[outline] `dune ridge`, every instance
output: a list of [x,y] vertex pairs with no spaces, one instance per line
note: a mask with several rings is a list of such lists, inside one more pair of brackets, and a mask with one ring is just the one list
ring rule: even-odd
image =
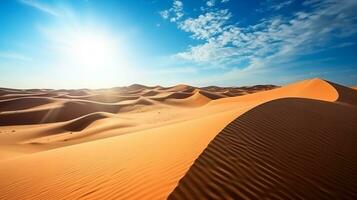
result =
[[355,98],[357,93],[346,87],[330,83],[338,91],[339,96],[335,102],[330,102],[301,98],[283,98],[267,102],[254,108],[240,116],[223,129],[210,143],[181,180],[175,190],[170,194],[169,199],[259,199],[268,198],[291,199],[357,199],[357,174],[355,170],[357,166],[357,151],[354,147],[357,142],[356,130],[357,110]]

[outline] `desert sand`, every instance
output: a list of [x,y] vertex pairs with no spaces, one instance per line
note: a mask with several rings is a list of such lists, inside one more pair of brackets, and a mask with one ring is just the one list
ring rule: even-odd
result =
[[25,90],[0,88],[0,199],[207,199],[260,199],[264,198],[297,199],[357,199],[357,188],[357,91],[337,84],[316,78],[278,87],[271,85],[260,85],[249,87],[220,87],[212,86],[200,88],[184,85],[170,87],[134,85],[107,89],[56,90],[44,89]]

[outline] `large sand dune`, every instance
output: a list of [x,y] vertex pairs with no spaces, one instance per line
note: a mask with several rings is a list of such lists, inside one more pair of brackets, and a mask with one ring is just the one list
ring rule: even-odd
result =
[[357,154],[353,147],[356,143],[357,102],[355,90],[319,79],[310,79],[278,88],[269,85],[261,86],[233,88],[209,87],[199,88],[183,85],[166,88],[158,86],[150,87],[136,84],[126,87],[95,90],[30,90],[0,89],[0,199],[164,199],[168,197],[175,199],[204,199],[215,198],[219,199],[260,198],[352,198],[356,196],[356,176]]
[[268,102],[249,111],[236,119],[221,131],[198,158],[171,195],[170,199],[273,199],[278,197],[282,199],[357,199],[357,150],[355,146],[357,142],[357,107],[347,105],[316,100],[293,98],[286,98]]

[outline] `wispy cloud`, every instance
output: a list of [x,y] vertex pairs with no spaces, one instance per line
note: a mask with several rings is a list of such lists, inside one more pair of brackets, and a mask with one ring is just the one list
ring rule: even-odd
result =
[[29,6],[38,10],[45,13],[49,14],[53,16],[60,16],[59,12],[55,9],[48,5],[36,0],[19,0],[19,2],[25,5]]
[[183,9],[183,5],[182,1],[178,0],[174,0],[173,3],[172,7],[169,9],[161,11],[159,13],[163,19],[168,19],[172,22],[175,22],[179,20],[184,16]]
[[265,3],[268,5],[268,9],[271,10],[272,10],[276,11],[288,6],[292,4],[293,2],[294,4],[294,0],[286,0],[282,2],[277,2],[274,0],[269,0]]
[[231,14],[227,11],[229,10],[218,10],[220,11],[212,12],[208,12],[204,14],[200,15],[196,18],[189,18],[183,21],[178,24],[178,27],[184,31],[192,33],[192,37],[196,39],[205,39],[207,40],[216,36],[224,31],[225,31],[225,26],[227,22],[227,21],[231,16]]
[[216,2],[215,0],[208,0],[206,3],[207,6],[211,7],[215,6]]
[[[218,10],[202,10],[203,13],[194,18],[190,17],[176,21],[177,27],[183,31],[191,33],[191,38],[202,41],[200,45],[189,46],[186,51],[177,53],[175,57],[197,63],[202,63],[213,64],[217,66],[225,66],[230,65],[236,67],[240,66],[244,68],[255,69],[282,63],[287,62],[299,56],[313,53],[320,49],[324,49],[332,39],[347,38],[357,33],[357,16],[354,14],[357,9],[357,1],[353,0],[309,0],[302,4],[309,11],[300,11],[288,16],[275,15],[256,24],[243,27],[236,22],[232,21],[232,14],[228,9]],[[280,5],[275,5],[275,9],[279,9],[292,3],[292,1],[286,1]]]
[[230,1],[231,0],[219,0],[221,1],[213,0],[207,0],[206,2],[206,6],[211,7],[212,7],[216,6],[217,2],[224,3],[226,3]]
[[[298,1],[294,0],[265,0],[260,3],[260,7],[255,10],[258,12],[264,12],[269,11],[276,12],[282,10],[287,7],[288,7],[294,3]],[[305,0],[304,2],[308,1],[309,0]],[[300,3],[302,2],[304,1],[300,1]]]

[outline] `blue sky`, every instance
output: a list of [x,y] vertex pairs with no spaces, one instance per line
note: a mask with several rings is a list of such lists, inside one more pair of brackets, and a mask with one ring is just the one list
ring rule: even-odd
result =
[[347,85],[357,85],[357,0],[264,0],[260,1],[224,0],[138,0],[134,1],[80,0],[57,1],[43,0],[0,0],[0,87],[27,88],[96,88],[120,86],[136,83],[167,86],[182,83],[200,86],[211,85],[227,86],[261,84],[283,84],[313,77],[319,77]]

